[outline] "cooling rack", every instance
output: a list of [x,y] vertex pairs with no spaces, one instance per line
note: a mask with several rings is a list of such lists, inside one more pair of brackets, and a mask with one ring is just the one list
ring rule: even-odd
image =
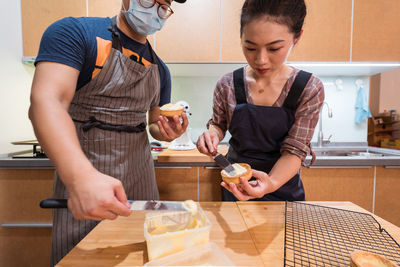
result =
[[373,216],[369,214],[297,202],[286,202],[285,207],[285,225],[284,266],[350,266],[350,253],[355,250],[368,251],[384,256],[388,259],[400,265],[400,246],[390,235],[376,220]]

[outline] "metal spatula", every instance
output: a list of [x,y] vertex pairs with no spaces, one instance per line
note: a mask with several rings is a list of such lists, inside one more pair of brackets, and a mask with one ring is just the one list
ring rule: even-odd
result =
[[235,172],[235,170],[231,163],[221,154],[216,151],[215,150],[212,154],[212,156],[215,162],[220,166],[227,172],[230,173]]

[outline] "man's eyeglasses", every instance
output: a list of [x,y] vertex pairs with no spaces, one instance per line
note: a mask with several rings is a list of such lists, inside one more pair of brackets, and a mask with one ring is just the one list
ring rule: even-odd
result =
[[174,13],[172,9],[168,5],[159,3],[155,0],[138,0],[139,4],[144,8],[152,8],[157,2],[158,4],[158,10],[157,8],[158,16],[162,19],[166,19],[168,18]]

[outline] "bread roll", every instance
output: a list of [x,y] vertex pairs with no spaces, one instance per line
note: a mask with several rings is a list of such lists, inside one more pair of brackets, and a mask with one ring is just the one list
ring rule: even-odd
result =
[[236,163],[231,165],[235,168],[236,171],[238,165],[239,165],[247,170],[246,171],[245,173],[240,173],[233,175],[235,176],[230,176],[223,170],[222,169],[221,174],[223,181],[227,184],[229,184],[231,182],[238,184],[240,183],[240,177],[243,177],[248,180],[252,177],[251,165],[244,163]]
[[183,106],[177,104],[173,104],[169,103],[164,105],[160,108],[160,114],[163,116],[169,117],[173,117],[175,115],[181,116],[184,110]]
[[351,253],[350,258],[350,266],[353,267],[397,267],[399,266],[395,264],[387,259],[383,256],[370,252],[359,251],[355,251]]

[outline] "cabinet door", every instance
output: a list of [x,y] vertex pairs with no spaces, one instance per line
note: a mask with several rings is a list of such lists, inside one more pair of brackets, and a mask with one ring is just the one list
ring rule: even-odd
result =
[[221,201],[221,187],[220,183],[222,182],[220,171],[221,173],[221,168],[217,167],[199,167],[199,201],[203,202],[212,201]]
[[190,200],[198,201],[198,171],[197,167],[156,167],[155,170],[157,183],[160,195],[160,200],[182,201],[192,199]]
[[222,62],[245,62],[246,60],[243,54],[241,46],[240,33],[240,20],[241,10],[244,0],[222,0],[222,9],[221,28],[222,26],[221,35],[221,46]]
[[378,166],[376,168],[376,176],[375,209],[375,214],[392,223],[396,225],[396,226],[400,226],[400,203],[399,199],[400,185],[400,167],[396,168],[386,168]]
[[[323,1],[317,0],[306,0],[307,8],[307,14],[303,28],[304,30],[303,35],[299,43],[294,47],[288,60],[291,61],[348,61],[350,57],[351,21],[352,0],[327,0]],[[244,0],[222,0],[222,29],[221,33],[222,53],[222,60],[226,62],[245,61],[240,43],[240,13]]]
[[307,13],[303,27],[303,34],[298,44],[293,49],[288,59],[290,61],[350,61],[351,23],[352,0],[306,0],[307,9]]
[[400,31],[398,15],[400,8],[400,0],[387,0],[383,1],[369,0],[354,0],[354,19],[353,42],[353,50],[352,61],[400,61]]
[[[88,0],[88,16],[93,17],[113,17],[117,15],[120,11],[122,6],[122,0]],[[154,39],[153,35],[147,37],[152,47],[154,44],[153,38]]]
[[306,198],[307,201],[349,201],[354,203],[369,211],[372,211],[373,193],[374,167],[368,168],[302,168],[301,175],[305,190]]
[[163,29],[156,33],[156,52],[165,62],[217,62],[219,59],[219,47],[220,21],[219,17],[220,11],[220,1],[212,0],[190,0],[183,4],[173,3],[172,6],[174,13],[166,22]]
[[[52,223],[51,210],[40,209],[39,204],[41,200],[52,196],[52,189],[54,170],[37,169],[23,170],[0,169],[0,220],[1,224],[0,231],[0,266],[48,266],[50,257],[51,233],[51,227],[37,228],[29,226],[32,223]],[[27,226],[21,228],[12,226],[16,223],[23,223]]]
[[48,26],[61,18],[69,16],[78,17],[86,16],[86,0],[42,0],[38,1],[28,0],[21,0],[22,31],[23,39],[23,55],[31,57],[37,55],[41,38],[43,33]]

